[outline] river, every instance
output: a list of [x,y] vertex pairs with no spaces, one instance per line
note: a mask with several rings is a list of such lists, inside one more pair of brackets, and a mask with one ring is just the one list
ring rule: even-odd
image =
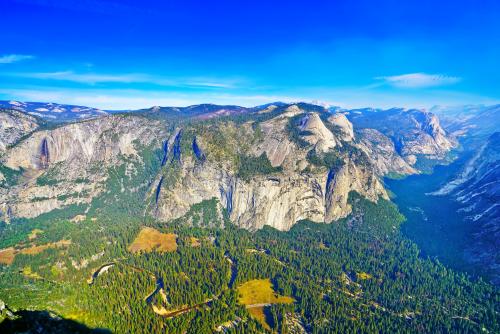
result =
[[230,275],[230,279],[228,284],[228,288],[231,289],[233,288],[237,275],[237,267],[235,263],[233,258],[230,256],[229,252],[226,252],[224,256],[230,265],[231,266],[230,271],[231,269]]
[[115,262],[111,262],[102,265],[93,272],[90,278],[87,282],[88,282],[89,285],[92,285],[97,277],[108,270],[116,264]]
[[[91,276],[87,281],[89,285],[93,285],[97,277],[113,266],[120,265],[135,270],[135,271],[146,272],[155,280],[156,289],[144,298],[147,305],[151,306],[154,312],[164,317],[169,318],[174,317],[206,305],[210,305],[213,301],[218,299],[222,294],[222,292],[215,296],[195,305],[189,306],[176,310],[170,312],[161,307],[161,309],[157,309],[152,303],[154,296],[164,288],[164,279],[148,270],[120,262],[111,262],[102,265],[92,272]],[[231,266],[230,279],[228,285],[229,290],[233,287],[237,274],[237,269],[236,265],[228,252],[224,256]]]

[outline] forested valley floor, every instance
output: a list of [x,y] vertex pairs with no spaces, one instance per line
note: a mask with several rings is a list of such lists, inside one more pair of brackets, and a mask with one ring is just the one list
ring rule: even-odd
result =
[[[404,333],[464,333],[479,332],[496,333],[500,330],[498,289],[483,281],[449,269],[436,261],[421,257],[417,246],[400,234],[400,226],[404,219],[391,202],[381,200],[377,203],[368,202],[353,192],[351,200],[355,211],[348,217],[334,224],[321,224],[303,221],[287,233],[268,228],[252,233],[235,227],[225,219],[218,228],[188,227],[180,221],[162,225],[152,219],[134,219],[121,208],[114,211],[97,209],[81,216],[66,210],[49,214],[36,219],[15,223],[3,228],[0,248],[12,250],[0,271],[0,298],[10,310],[47,310],[63,318],[74,320],[91,328],[104,328],[116,333],[211,333],[217,331],[231,333],[257,333],[264,332],[293,333],[300,332],[323,333],[369,332]],[[205,201],[192,212],[194,222],[217,219],[214,210],[215,201]]]

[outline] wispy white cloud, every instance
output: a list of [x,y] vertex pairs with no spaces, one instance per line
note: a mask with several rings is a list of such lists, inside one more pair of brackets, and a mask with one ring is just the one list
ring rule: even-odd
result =
[[79,73],[72,71],[60,71],[56,72],[27,72],[11,73],[7,75],[19,77],[49,80],[67,81],[77,83],[93,85],[101,83],[121,83],[125,84],[138,83],[148,83],[162,86],[185,87],[225,88],[232,88],[237,84],[237,80],[233,79],[223,79],[199,77],[175,78],[164,77],[141,73],[112,74],[94,73]]
[[435,105],[494,104],[500,103],[500,99],[443,90],[422,91],[410,90],[403,92],[361,91],[348,89],[301,88],[294,91],[268,93],[270,92],[256,92],[240,91],[232,93],[228,92],[212,91],[167,92],[158,90],[90,88],[84,89],[71,88],[31,86],[17,89],[0,87],[0,99],[28,101],[53,102],[88,106],[108,110],[140,109],[157,105],[162,106],[186,106],[196,104],[206,103],[239,105],[248,107],[277,101],[289,102],[321,100],[329,104],[349,108],[373,107],[378,108],[404,107],[411,108],[429,108]]
[[406,74],[391,76],[385,76],[374,78],[380,80],[392,86],[400,88],[422,88],[442,86],[451,85],[459,82],[462,78],[440,74],[414,73]]
[[5,55],[0,56],[0,64],[7,64],[28,60],[35,58],[33,55],[10,54],[9,54]]
[[297,98],[284,95],[236,94],[204,92],[192,92],[186,93],[128,89],[63,89],[55,87],[33,87],[24,89],[0,89],[0,99],[10,99],[24,101],[54,102],[68,104],[81,105],[108,110],[140,109],[158,105],[159,106],[185,106],[206,103],[211,103],[225,105],[230,105],[253,106],[276,101],[290,102],[297,101],[305,101],[310,99]]

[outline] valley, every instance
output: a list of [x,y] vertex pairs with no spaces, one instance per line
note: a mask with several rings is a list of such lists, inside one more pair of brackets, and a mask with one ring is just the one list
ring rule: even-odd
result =
[[392,199],[397,205],[402,214],[406,217],[407,221],[402,225],[402,232],[409,238],[418,244],[424,256],[436,257],[442,262],[456,269],[475,272],[474,268],[467,265],[463,255],[466,242],[472,230],[472,226],[465,221],[465,215],[459,211],[460,205],[448,196],[442,197],[430,195],[458,173],[468,159],[470,154],[449,164],[436,166],[430,174],[413,175],[402,179],[386,179],[385,182],[388,188],[394,195]]
[[500,1],[390,1],[260,1],[0,0],[1,22],[0,49],[0,334],[500,334],[500,64]]
[[0,196],[3,201],[0,231],[0,299],[8,307],[1,313],[7,324],[22,310],[48,310],[59,317],[78,322],[91,330],[105,328],[112,332],[225,333],[291,333],[374,332],[382,328],[389,332],[495,332],[499,330],[499,291],[460,255],[470,233],[459,212],[459,204],[447,196],[428,196],[455,177],[474,151],[468,152],[447,166],[436,166],[432,174],[422,173],[454,152],[459,142],[441,127],[436,117],[423,110],[331,110],[315,104],[273,104],[251,108],[205,105],[177,108],[155,108],[102,116],[98,118],[49,126],[39,121],[37,130],[20,128],[8,111],[9,127],[18,127],[20,140],[6,145],[0,158],[2,178]]

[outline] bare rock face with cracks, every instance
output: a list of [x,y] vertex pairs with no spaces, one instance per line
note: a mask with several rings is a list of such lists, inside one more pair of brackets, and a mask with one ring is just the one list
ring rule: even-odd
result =
[[[218,217],[226,216],[234,225],[256,231],[267,224],[279,230],[288,230],[301,219],[330,223],[346,216],[352,211],[347,198],[352,190],[372,201],[388,197],[380,178],[389,173],[407,175],[419,172],[414,165],[419,156],[442,157],[456,144],[442,129],[436,116],[422,110],[329,110],[319,106],[302,103],[294,104],[279,103],[253,108],[205,105],[182,108],[154,108],[113,115],[105,114],[96,118],[47,126],[37,118],[15,110],[0,111],[0,147],[1,151],[0,198],[2,204],[2,219],[7,221],[13,217],[32,217],[72,205],[89,206],[104,195],[112,193],[115,199],[133,193],[140,195],[142,213],[166,222],[185,217],[195,205],[209,201],[215,204]],[[397,119],[402,126],[396,129],[379,122],[370,121],[375,115],[388,121]]]

